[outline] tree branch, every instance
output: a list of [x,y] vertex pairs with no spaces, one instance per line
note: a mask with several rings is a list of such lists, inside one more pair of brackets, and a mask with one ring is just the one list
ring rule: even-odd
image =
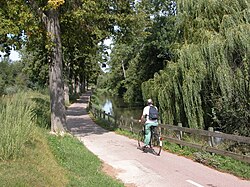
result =
[[27,0],[26,2],[29,4],[34,11],[35,13],[36,11],[36,13],[39,17],[40,18],[41,18],[44,23],[47,23],[47,17],[44,11],[42,10],[41,9],[35,0]]

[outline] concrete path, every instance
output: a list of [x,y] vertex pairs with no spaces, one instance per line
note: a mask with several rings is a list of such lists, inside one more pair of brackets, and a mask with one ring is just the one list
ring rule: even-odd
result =
[[84,95],[75,103],[70,106],[67,111],[67,126],[68,130],[82,142],[87,148],[101,159],[105,163],[113,167],[116,174],[116,177],[129,186],[146,187],[250,187],[250,180],[242,180],[230,174],[220,172],[193,161],[184,157],[179,156],[163,151],[159,157],[152,154],[143,152],[137,148],[137,141],[105,130],[98,126],[91,120],[86,111],[87,104],[90,94],[89,92]]

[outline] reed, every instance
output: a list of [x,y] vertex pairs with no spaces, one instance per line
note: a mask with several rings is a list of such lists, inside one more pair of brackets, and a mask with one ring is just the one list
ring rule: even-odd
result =
[[0,159],[3,160],[14,159],[20,157],[24,151],[25,145],[30,139],[31,141],[32,136],[35,131],[36,117],[34,112],[35,104],[30,98],[29,100],[28,94],[23,92],[10,96],[1,98],[0,107],[0,130],[1,128],[0,135]]

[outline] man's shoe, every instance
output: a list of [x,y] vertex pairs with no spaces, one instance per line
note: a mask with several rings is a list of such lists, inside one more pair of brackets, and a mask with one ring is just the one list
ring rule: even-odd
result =
[[148,149],[148,145],[144,145],[142,148],[142,149],[144,152]]

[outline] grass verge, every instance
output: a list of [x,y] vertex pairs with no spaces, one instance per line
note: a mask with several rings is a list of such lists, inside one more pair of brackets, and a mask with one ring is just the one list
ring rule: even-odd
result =
[[64,186],[68,183],[68,179],[66,176],[67,171],[57,163],[53,154],[52,154],[46,138],[43,133],[45,133],[38,130],[35,135],[35,139],[26,143],[23,156],[15,160],[0,161],[0,186],[16,187],[17,186],[29,187],[38,186]]
[[114,186],[112,187],[125,186],[120,182],[113,179],[109,176],[105,175],[102,171],[102,164],[98,157],[94,155],[85,147],[83,145],[80,141],[75,138],[68,136],[61,137],[49,136],[49,143],[58,162],[62,167],[67,169],[67,177],[69,180],[68,186],[76,186],[99,187]]
[[50,111],[49,108],[49,96],[36,92],[30,92],[28,93],[21,93],[16,95],[0,98],[0,125],[1,129],[0,134],[0,186],[15,187],[31,187],[35,186],[44,187],[46,186],[61,187],[69,186],[84,187],[108,186],[115,187],[125,186],[120,181],[116,180],[105,174],[102,170],[102,162],[93,154],[86,149],[86,147],[75,138],[71,136],[60,137],[49,134]]
[[24,156],[15,160],[0,161],[0,186],[17,187],[29,187],[38,186],[42,187],[45,186],[62,187],[66,186],[87,187],[104,187],[108,186],[115,187],[120,187],[125,186],[120,181],[116,180],[105,174],[102,170],[102,162],[93,154],[85,148],[83,144],[73,137],[68,135],[64,137],[49,135],[48,131],[39,128],[36,133],[34,140],[27,142],[25,148]]

